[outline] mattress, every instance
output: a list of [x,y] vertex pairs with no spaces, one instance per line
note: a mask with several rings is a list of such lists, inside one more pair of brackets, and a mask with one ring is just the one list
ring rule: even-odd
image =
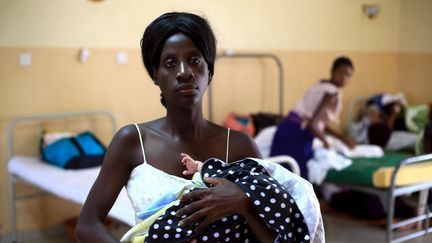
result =
[[[48,192],[64,199],[83,205],[90,190],[100,171],[100,167],[96,167],[92,168],[75,170],[66,170],[48,164],[35,157],[15,156],[9,161],[8,166],[9,173],[13,174],[19,178]],[[131,226],[135,225],[135,212],[127,196],[125,188],[123,188],[108,215]]]
[[[333,170],[329,171],[325,180],[327,182],[331,182],[339,184],[345,184],[365,186],[380,188],[389,188],[391,181],[391,177],[396,165],[401,161],[414,155],[411,154],[398,152],[394,152],[386,151],[383,157],[377,158],[359,158],[353,159],[353,164],[344,170],[338,171]],[[396,186],[402,186],[424,182],[428,181],[432,181],[432,161],[431,160],[405,166],[399,170],[396,180]]]

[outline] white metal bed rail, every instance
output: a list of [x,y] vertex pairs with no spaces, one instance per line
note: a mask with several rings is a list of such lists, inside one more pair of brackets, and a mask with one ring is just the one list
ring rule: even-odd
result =
[[[282,62],[279,57],[273,54],[269,53],[233,53],[225,52],[217,56],[217,59],[228,58],[256,58],[260,59],[262,58],[266,58],[274,60],[276,64],[278,69],[279,87],[279,114],[282,115],[284,114],[284,71],[283,67]],[[209,120],[213,122],[213,104],[212,89],[212,85],[209,85],[208,90],[208,106]]]
[[[107,111],[99,110],[95,111],[73,112],[51,113],[37,115],[32,115],[20,116],[13,119],[10,124],[7,131],[7,142],[8,162],[14,155],[14,141],[13,134],[14,130],[19,123],[28,122],[34,122],[38,123],[38,131],[41,131],[41,126],[40,122],[50,120],[62,120],[66,123],[69,118],[88,117],[91,131],[93,127],[93,118],[98,116],[110,118],[109,119],[112,125],[112,134],[114,135],[117,130],[117,123],[115,118],[113,114]],[[24,199],[32,197],[36,195],[41,195],[40,192],[33,195],[17,197],[15,193],[15,184],[19,178],[15,175],[9,174],[9,195],[10,213],[12,233],[12,242],[18,242],[16,211],[16,203],[15,205],[17,199]]]

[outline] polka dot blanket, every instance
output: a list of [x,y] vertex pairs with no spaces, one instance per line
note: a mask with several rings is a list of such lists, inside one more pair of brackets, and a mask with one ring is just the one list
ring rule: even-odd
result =
[[[277,236],[275,242],[310,242],[310,237],[307,226],[302,214],[296,204],[294,200],[284,187],[266,173],[265,168],[255,161],[251,159],[247,159],[228,164],[216,159],[209,159],[204,164],[201,171],[202,177],[214,177],[225,178],[232,182],[236,183],[245,193],[250,200],[259,216],[268,227],[276,232]],[[234,215],[218,220],[200,232],[194,232],[193,229],[200,222],[195,222],[187,226],[180,227],[178,224],[181,219],[176,216],[175,212],[186,205],[185,203],[179,203],[166,210],[164,214],[157,218],[150,227],[147,237],[145,237],[145,242],[188,242],[195,239],[199,242],[259,242],[244,218],[239,215]]]

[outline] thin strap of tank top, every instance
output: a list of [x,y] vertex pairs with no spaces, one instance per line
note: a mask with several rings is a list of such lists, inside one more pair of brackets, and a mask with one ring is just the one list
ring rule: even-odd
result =
[[230,132],[230,128],[228,128],[227,133],[227,137],[226,152],[226,156],[225,163],[228,164],[229,160],[228,162],[229,148]]
[[144,161],[143,162],[143,163],[147,163],[145,153],[143,144],[142,137],[140,130],[137,124],[133,124],[135,125],[138,132],[140,142],[141,146],[142,153]]

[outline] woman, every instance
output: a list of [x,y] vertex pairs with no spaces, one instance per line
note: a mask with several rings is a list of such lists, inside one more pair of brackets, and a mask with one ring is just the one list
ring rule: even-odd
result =
[[270,156],[285,155],[292,156],[299,164],[302,177],[308,179],[308,173],[306,163],[313,157],[312,144],[314,137],[320,139],[326,148],[330,148],[325,136],[325,132],[341,140],[351,148],[356,144],[350,139],[345,138],[329,126],[330,122],[337,121],[342,105],[341,94],[340,89],[344,87],[350,80],[354,69],[351,60],[346,57],[339,57],[334,62],[331,71],[331,76],[329,80],[322,80],[310,87],[293,109],[278,127],[273,139]]
[[[200,17],[189,13],[167,13],[154,20],[145,30],[141,44],[143,60],[149,75],[161,91],[161,102],[166,108],[166,116],[146,123],[124,126],[114,137],[108,148],[101,171],[90,192],[81,213],[77,228],[77,237],[82,242],[118,242],[104,226],[103,222],[123,186],[126,186],[132,204],[137,212],[145,209],[153,199],[161,197],[164,191],[169,191],[173,185],[182,183],[191,176],[182,174],[181,153],[186,153],[201,161],[212,157],[226,162],[235,161],[249,157],[259,158],[261,156],[255,145],[248,136],[242,133],[228,130],[204,119],[202,112],[202,98],[213,76],[216,51],[216,42],[212,31],[207,21]],[[194,225],[193,232],[200,232],[216,221],[235,214],[243,217],[259,241],[264,242],[273,242],[276,236],[275,232],[268,227],[256,212],[250,200],[238,186],[224,178],[207,178],[203,180],[213,187],[193,191],[183,195],[181,201],[186,205],[176,211],[175,216],[181,219],[177,225],[181,226]],[[152,237],[158,237],[157,233]]]

